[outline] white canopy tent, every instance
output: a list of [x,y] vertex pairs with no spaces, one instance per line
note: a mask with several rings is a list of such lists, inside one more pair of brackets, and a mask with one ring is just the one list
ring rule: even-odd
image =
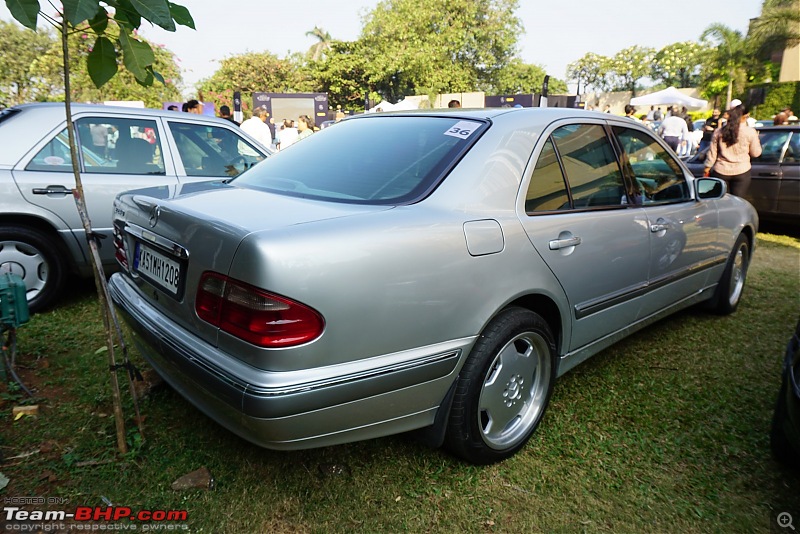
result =
[[412,99],[407,98],[395,104],[393,104],[384,100],[382,101],[374,107],[368,110],[368,113],[376,112],[379,109],[384,112],[393,111],[402,111],[415,109],[419,109],[419,102]]
[[634,106],[663,105],[679,105],[694,109],[699,109],[707,106],[707,101],[691,97],[681,92],[673,86],[669,88],[659,91],[631,99],[630,104]]

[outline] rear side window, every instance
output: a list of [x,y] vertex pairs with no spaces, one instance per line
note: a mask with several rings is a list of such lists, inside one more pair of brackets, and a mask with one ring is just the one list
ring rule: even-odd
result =
[[624,203],[625,192],[622,175],[612,147],[601,125],[578,124],[561,127],[553,132],[552,138],[562,162],[564,171],[571,193],[574,208],[587,208],[609,206],[618,206]]
[[[98,117],[94,118],[81,118],[75,122],[76,136],[82,160],[82,173],[164,175],[165,169],[162,148],[155,121],[143,119],[129,119],[109,117]],[[41,171],[72,172],[72,166],[67,132],[65,128],[37,153],[25,169]]]
[[236,185],[251,187],[284,194],[326,200],[366,204],[391,204],[412,202],[420,198],[433,188],[472,145],[487,126],[483,121],[444,117],[422,117],[375,116],[348,120],[319,132],[271,157],[235,181]]

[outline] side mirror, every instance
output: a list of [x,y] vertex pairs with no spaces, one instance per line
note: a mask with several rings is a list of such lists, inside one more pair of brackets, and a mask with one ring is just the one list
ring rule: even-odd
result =
[[710,178],[704,177],[696,180],[695,185],[698,199],[703,199],[705,200],[722,198],[727,192],[727,185],[723,180],[716,178]]

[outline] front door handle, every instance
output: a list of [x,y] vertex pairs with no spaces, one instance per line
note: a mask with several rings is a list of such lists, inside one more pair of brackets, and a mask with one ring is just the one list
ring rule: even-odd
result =
[[581,238],[575,235],[574,237],[562,239],[557,239],[549,241],[549,249],[552,250],[560,250],[558,249],[573,247],[581,244]]
[[778,172],[763,172],[758,174],[760,175],[758,176],[778,176],[781,174]]
[[72,190],[60,185],[50,185],[45,188],[34,188],[32,191],[33,194],[38,195],[72,195]]

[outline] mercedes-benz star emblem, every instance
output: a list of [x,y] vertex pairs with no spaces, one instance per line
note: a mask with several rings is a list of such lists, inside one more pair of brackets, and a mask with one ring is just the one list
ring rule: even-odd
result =
[[160,215],[160,208],[159,206],[155,206],[152,210],[150,214],[149,223],[150,228],[154,227],[157,223]]

